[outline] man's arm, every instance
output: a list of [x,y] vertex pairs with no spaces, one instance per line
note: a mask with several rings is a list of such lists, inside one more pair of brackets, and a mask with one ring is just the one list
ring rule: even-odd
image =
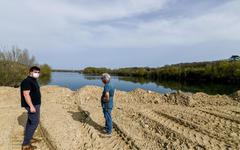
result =
[[27,104],[28,104],[30,108],[30,112],[33,113],[37,112],[36,111],[36,110],[32,102],[30,95],[30,90],[25,90],[27,91],[23,91],[23,94]]

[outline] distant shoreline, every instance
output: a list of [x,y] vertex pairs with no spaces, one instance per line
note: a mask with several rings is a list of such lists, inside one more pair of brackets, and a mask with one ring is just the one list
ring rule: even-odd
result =
[[52,69],[52,72],[71,72],[82,73],[82,70],[75,70],[61,69]]
[[100,75],[105,72],[109,73],[113,75],[128,77],[137,77],[146,79],[150,79],[155,81],[160,80],[171,80],[181,82],[205,82],[205,83],[209,82],[222,83],[229,84],[229,83],[233,84],[240,83],[240,59],[236,59],[231,57],[230,59],[214,61],[197,62],[187,63],[183,63],[171,65],[165,65],[167,66],[153,68],[149,67],[132,67],[113,69],[102,67],[99,68],[95,67],[87,67],[82,70],[55,69],[53,69],[53,72],[74,72],[91,75]]

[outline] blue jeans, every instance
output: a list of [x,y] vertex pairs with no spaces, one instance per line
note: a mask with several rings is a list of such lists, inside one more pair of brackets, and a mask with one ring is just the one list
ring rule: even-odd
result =
[[24,134],[24,140],[22,145],[29,145],[32,138],[36,129],[37,129],[39,123],[40,117],[40,105],[35,105],[36,113],[32,113],[31,114],[30,109],[29,107],[25,107],[26,111],[27,109],[28,114],[28,118],[27,120],[25,129]]
[[111,134],[112,132],[112,116],[111,115],[112,109],[109,109],[103,108],[103,112],[105,120],[105,126],[107,133],[107,134]]

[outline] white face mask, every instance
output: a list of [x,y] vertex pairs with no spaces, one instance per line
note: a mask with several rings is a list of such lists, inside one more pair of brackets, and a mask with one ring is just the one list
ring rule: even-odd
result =
[[38,73],[33,73],[33,77],[37,79],[38,77],[39,79],[40,74]]

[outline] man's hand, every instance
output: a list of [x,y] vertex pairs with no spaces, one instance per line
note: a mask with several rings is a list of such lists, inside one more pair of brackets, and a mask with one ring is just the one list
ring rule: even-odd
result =
[[30,108],[30,112],[32,113],[36,113],[36,110],[32,102],[30,95],[30,90],[25,90],[27,91],[23,91],[23,94],[25,98],[26,102],[29,106]]
[[109,92],[106,92],[104,99],[103,97],[104,101],[105,102],[109,102],[110,96],[109,97]]
[[34,106],[33,106],[31,107],[30,108],[30,112],[32,113],[36,113],[36,110]]
[[107,98],[105,96],[103,100],[105,102],[109,102],[109,99],[105,99]]

